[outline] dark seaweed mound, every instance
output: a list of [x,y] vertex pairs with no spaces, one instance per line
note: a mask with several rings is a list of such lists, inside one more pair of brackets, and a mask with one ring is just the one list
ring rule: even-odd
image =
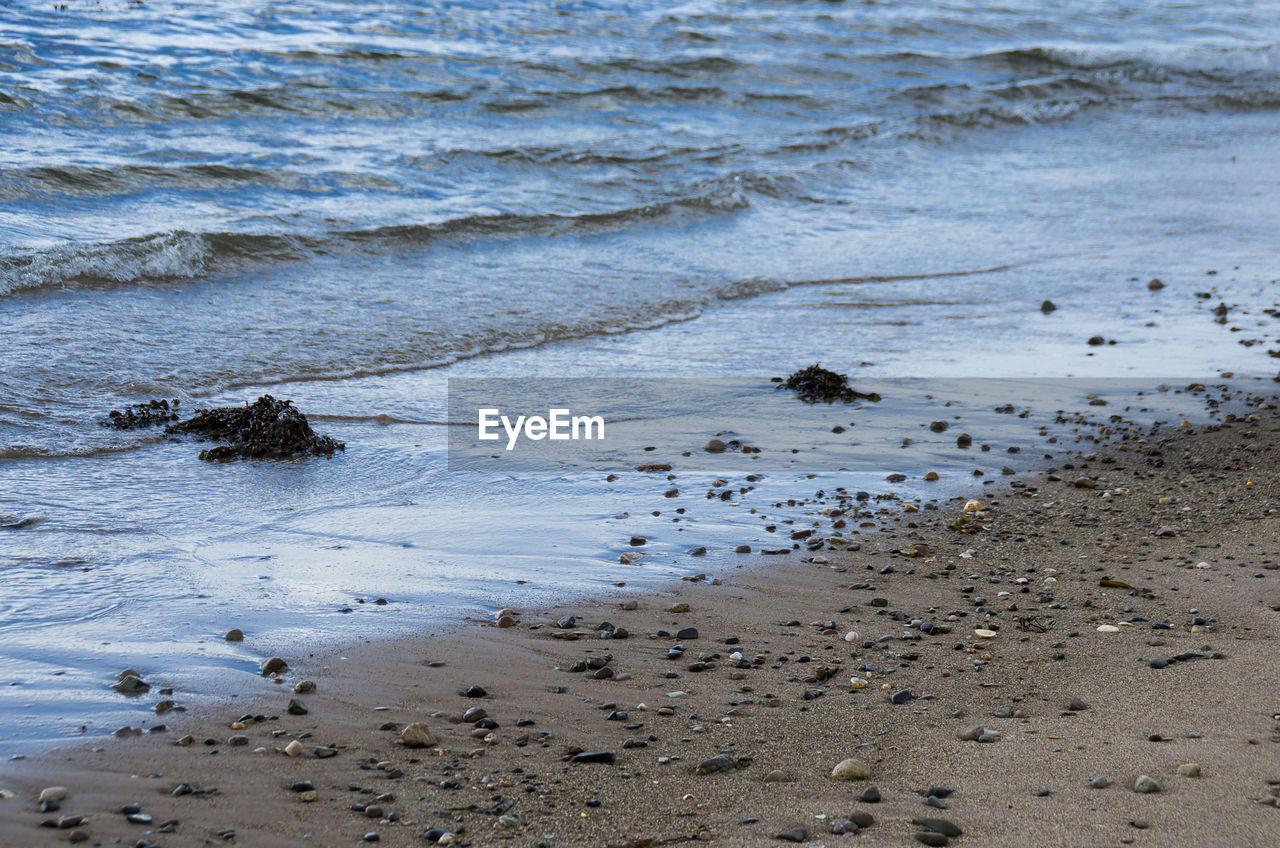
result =
[[787,377],[783,383],[784,387],[796,392],[801,400],[808,403],[865,400],[876,402],[881,400],[880,394],[858,392],[848,385],[848,376],[822,368],[819,363],[795,372]]
[[154,399],[148,402],[127,406],[123,411],[115,410],[110,411],[107,417],[100,422],[103,426],[121,430],[133,430],[147,428],[179,420],[178,409],[181,401],[175,398],[172,402]]
[[229,407],[200,410],[191,418],[167,427],[166,432],[173,434],[190,434],[204,439],[225,443],[200,452],[199,458],[208,461],[228,461],[238,459],[291,459],[309,456],[331,457],[334,451],[345,450],[345,445],[329,437],[317,436],[304,416],[287,400],[277,400],[268,394],[243,407]]

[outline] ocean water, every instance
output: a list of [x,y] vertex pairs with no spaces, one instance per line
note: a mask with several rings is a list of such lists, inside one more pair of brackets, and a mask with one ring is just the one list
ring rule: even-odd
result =
[[[885,490],[885,473],[939,470],[948,493],[1004,466],[1050,462],[1038,428],[1097,389],[1132,417],[1163,421],[1205,414],[1198,400],[1178,392],[1128,393],[1198,380],[1270,378],[1280,369],[1280,269],[1280,3],[958,2],[425,3],[65,2],[0,7],[0,728],[0,753],[144,722],[149,702],[111,693],[115,671],[134,666],[187,701],[259,688],[255,661],[577,592],[735,568],[732,544],[767,542],[761,513],[803,521],[813,506],[773,507],[822,487]],[[822,444],[845,411],[785,403],[768,380],[817,361],[865,382],[921,377],[851,415],[868,434],[858,461],[820,450],[813,468],[774,474],[727,502],[701,496],[716,474],[690,473],[673,501],[666,480],[583,472],[476,474],[449,471],[447,381],[458,377],[725,377],[699,405],[726,411],[724,430],[762,435],[789,421]],[[105,411],[154,397],[181,398],[184,409],[248,401],[265,392],[295,400],[317,428],[348,443],[332,460],[211,465],[195,460],[198,445],[97,426]],[[960,403],[991,455],[960,454],[924,429],[946,399]],[[641,564],[617,562],[633,534],[653,539]],[[1006,402],[1035,409],[1027,419],[992,412]],[[219,639],[233,625],[250,634],[240,646]],[[974,394],[970,378],[1005,380]],[[936,496],[908,481],[903,497]]]

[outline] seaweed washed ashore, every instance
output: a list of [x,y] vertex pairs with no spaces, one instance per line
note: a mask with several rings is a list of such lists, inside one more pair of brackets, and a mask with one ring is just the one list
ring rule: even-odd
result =
[[180,401],[155,400],[127,407],[123,412],[114,410],[101,422],[105,426],[128,430],[167,424],[164,432],[174,435],[193,435],[199,438],[223,443],[200,452],[199,459],[207,461],[229,461],[239,459],[292,459],[310,456],[332,457],[334,451],[345,450],[345,444],[327,436],[318,436],[302,413],[288,400],[279,400],[265,394],[251,404],[247,403],[242,407],[226,407],[198,410],[190,419],[179,421],[178,409]]
[[823,368],[819,363],[795,372],[785,378],[773,378],[774,382],[782,383],[781,386],[796,392],[802,401],[810,403],[843,401],[847,403],[859,400],[878,402],[883,398],[877,393],[866,393],[857,391],[848,385],[848,376]]

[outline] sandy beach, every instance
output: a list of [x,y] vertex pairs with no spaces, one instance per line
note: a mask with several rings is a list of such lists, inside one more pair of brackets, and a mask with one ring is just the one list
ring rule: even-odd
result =
[[[1280,835],[1280,666],[1274,661],[1280,626],[1279,416],[1274,398],[1212,425],[1120,434],[1040,476],[1022,477],[872,523],[853,496],[815,495],[813,524],[777,527],[788,556],[707,559],[708,570],[641,598],[602,598],[565,607],[511,610],[506,620],[470,620],[400,641],[363,643],[332,654],[288,656],[274,696],[232,699],[217,709],[161,715],[140,734],[5,763],[0,842],[17,847],[81,841],[90,845],[494,845],[657,846],[705,841],[715,844],[1074,846],[1236,846],[1273,844]],[[827,550],[813,543],[834,525],[845,527],[850,550]],[[66,788],[56,810],[40,813],[39,796],[50,787]]]

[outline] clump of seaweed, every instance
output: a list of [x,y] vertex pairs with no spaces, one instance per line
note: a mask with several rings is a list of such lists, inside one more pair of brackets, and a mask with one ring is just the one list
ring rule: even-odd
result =
[[106,417],[100,421],[101,426],[122,430],[134,430],[147,428],[179,420],[178,409],[181,401],[175,398],[172,402],[160,399],[154,399],[150,401],[127,406],[122,410],[111,410]]
[[313,431],[304,415],[288,400],[278,400],[269,395],[263,395],[254,402],[241,407],[227,407],[199,410],[192,418],[166,427],[166,433],[195,435],[200,438],[224,443],[200,452],[199,459],[209,461],[229,461],[239,459],[291,459],[309,456],[331,457],[334,451],[345,450],[345,445],[328,436],[320,437]]
[[822,368],[820,363],[797,371],[782,380],[778,378],[783,387],[795,391],[803,402],[810,403],[842,401],[846,403],[861,400],[877,402],[882,399],[878,393],[865,393],[857,391],[848,385],[848,376]]

